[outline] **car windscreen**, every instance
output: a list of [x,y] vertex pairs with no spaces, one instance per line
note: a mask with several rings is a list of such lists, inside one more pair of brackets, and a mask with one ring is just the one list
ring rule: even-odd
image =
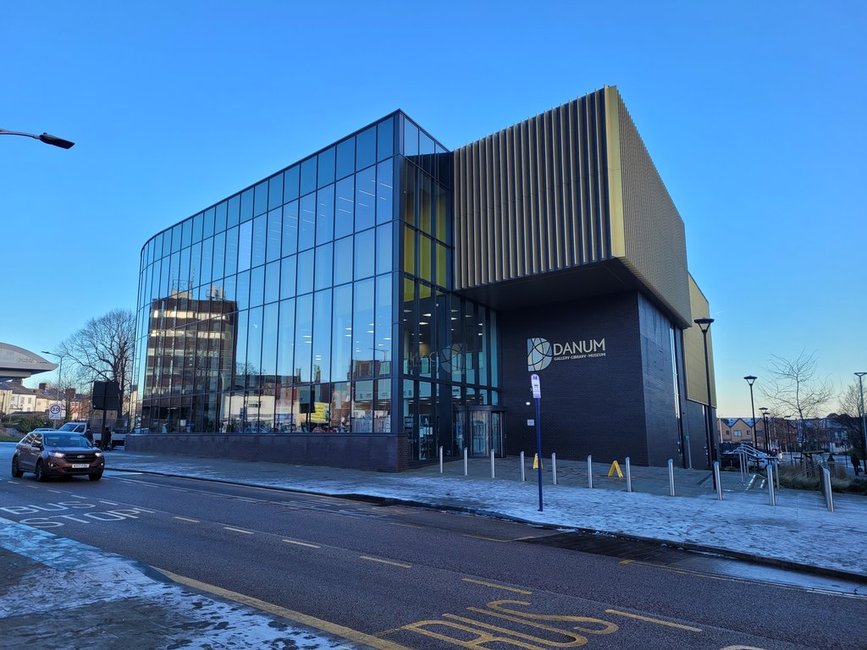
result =
[[61,431],[74,431],[78,424],[69,422],[70,423],[66,423],[58,430]]
[[91,446],[88,440],[80,435],[74,435],[46,434],[44,437],[44,446],[49,447],[80,448],[86,448]]

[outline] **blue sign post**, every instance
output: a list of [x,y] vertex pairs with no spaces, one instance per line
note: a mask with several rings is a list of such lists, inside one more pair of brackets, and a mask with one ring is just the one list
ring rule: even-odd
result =
[[536,448],[537,468],[538,482],[539,504],[539,512],[543,511],[542,476],[542,459],[541,436],[540,411],[541,393],[540,382],[538,374],[531,374],[531,387],[535,403],[535,407],[536,415],[535,419],[536,429]]

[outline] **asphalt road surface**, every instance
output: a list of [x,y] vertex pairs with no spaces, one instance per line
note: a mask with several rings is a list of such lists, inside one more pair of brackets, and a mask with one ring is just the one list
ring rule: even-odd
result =
[[0,516],[144,562],[178,581],[223,598],[238,600],[362,645],[383,648],[671,648],[867,648],[867,603],[862,586],[777,573],[740,563],[725,562],[675,550],[570,534],[516,523],[434,510],[142,474],[107,472],[102,482],[82,478],[35,483],[31,474],[0,482]]

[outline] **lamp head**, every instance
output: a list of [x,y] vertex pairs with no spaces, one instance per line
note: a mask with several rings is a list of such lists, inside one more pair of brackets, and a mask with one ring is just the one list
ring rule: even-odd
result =
[[744,378],[748,383],[751,387],[752,386],[757,378],[758,377],[751,375],[749,375],[744,377]]
[[859,379],[864,376],[867,375],[867,371],[863,371],[859,372],[855,372],[854,374],[859,377]]
[[694,321],[700,328],[703,333],[706,333],[709,329],[710,325],[714,322],[714,318],[699,318],[694,320]]

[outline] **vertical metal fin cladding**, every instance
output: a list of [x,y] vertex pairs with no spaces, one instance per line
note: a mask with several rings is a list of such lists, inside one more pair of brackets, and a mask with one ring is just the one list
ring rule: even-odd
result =
[[455,151],[456,181],[455,207],[457,268],[456,288],[468,288],[586,264],[606,259],[612,256],[610,230],[606,175],[610,166],[607,158],[605,96],[610,90],[600,90],[524,121]]
[[621,168],[621,150],[619,124],[620,99],[616,89],[610,87],[605,89],[606,158],[607,162],[607,187],[609,202],[609,229],[612,255],[616,257],[624,257],[626,253],[624,235],[624,225]]

